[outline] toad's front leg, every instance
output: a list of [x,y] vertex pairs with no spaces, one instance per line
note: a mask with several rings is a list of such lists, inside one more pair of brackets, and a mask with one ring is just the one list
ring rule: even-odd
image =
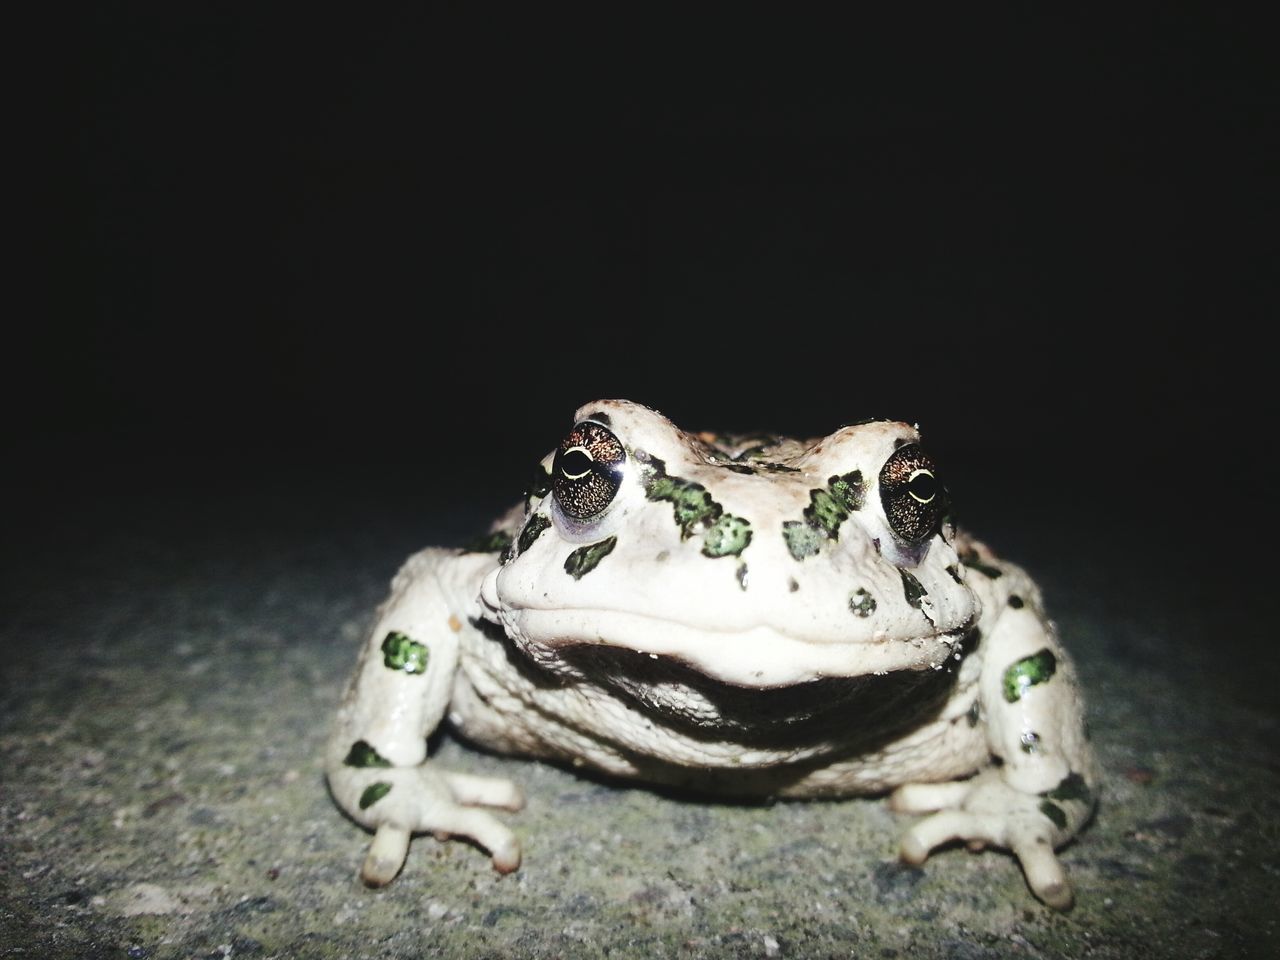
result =
[[356,821],[377,831],[360,875],[371,887],[388,884],[403,866],[412,832],[467,837],[490,852],[495,868],[504,873],[515,870],[520,864],[520,845],[513,833],[479,806],[518,810],[523,804],[522,792],[509,781],[440,771],[426,760],[426,738],[440,722],[447,708],[458,659],[458,635],[468,611],[462,600],[492,564],[492,557],[430,549],[413,556],[398,573],[365,646],[326,749],[326,772],[330,788],[339,805]]
[[1088,820],[1095,804],[1096,774],[1092,753],[1083,732],[1082,706],[1074,671],[1051,628],[1031,602],[1014,601],[1002,614],[985,640],[979,698],[990,750],[996,765],[963,782],[907,784],[890,797],[893,809],[916,813],[937,811],[905,832],[901,843],[902,857],[910,863],[922,863],[936,846],[961,839],[977,850],[988,844],[1008,849],[1018,857],[1033,893],[1052,908],[1067,909],[1073,904],[1073,889],[1054,851],[1074,836]]

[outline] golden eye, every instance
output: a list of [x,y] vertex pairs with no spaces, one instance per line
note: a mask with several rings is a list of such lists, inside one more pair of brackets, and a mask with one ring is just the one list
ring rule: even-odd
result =
[[603,426],[592,421],[584,421],[576,425],[560,444],[552,464],[552,487],[556,501],[563,512],[574,519],[589,520],[599,516],[612,502],[621,484],[623,467],[626,461],[626,450],[616,436]]
[[935,464],[916,444],[910,444],[896,450],[885,463],[880,473],[879,482],[881,502],[887,520],[894,534],[909,542],[922,541],[937,531],[946,507],[945,491],[937,477]]

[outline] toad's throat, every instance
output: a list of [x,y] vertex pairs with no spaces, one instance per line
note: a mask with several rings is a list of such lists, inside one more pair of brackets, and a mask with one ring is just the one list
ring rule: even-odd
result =
[[755,689],[722,682],[678,661],[615,647],[582,644],[560,649],[561,664],[580,682],[606,688],[629,704],[658,721],[692,734],[776,747],[790,745],[880,738],[892,731],[909,728],[940,712],[954,687],[955,673],[945,670],[901,671],[883,676],[827,677],[787,686]]

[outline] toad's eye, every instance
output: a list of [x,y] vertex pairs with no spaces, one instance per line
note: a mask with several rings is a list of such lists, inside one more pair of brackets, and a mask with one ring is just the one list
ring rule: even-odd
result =
[[605,427],[592,421],[584,421],[576,425],[557,450],[552,467],[552,485],[555,498],[564,514],[578,520],[589,520],[599,516],[612,502],[621,484],[623,467],[626,461],[626,452],[620,441]]
[[896,450],[885,463],[879,475],[880,496],[885,515],[893,532],[904,540],[917,543],[935,533],[945,510],[945,492],[937,476],[935,463],[917,445],[911,444]]

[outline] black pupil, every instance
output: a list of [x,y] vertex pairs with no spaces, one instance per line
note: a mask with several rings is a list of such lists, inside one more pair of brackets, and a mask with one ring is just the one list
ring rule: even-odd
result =
[[937,481],[933,475],[926,473],[918,473],[909,483],[910,492],[919,499],[926,502],[932,499],[937,491]]
[[573,430],[563,441],[554,458],[552,484],[556,501],[564,515],[579,520],[589,520],[600,516],[613,500],[621,485],[626,457],[625,449],[615,436],[604,427],[594,422],[585,421],[576,425]]
[[576,449],[565,452],[561,459],[561,473],[567,478],[577,478],[590,471],[592,467],[592,460],[584,451]]

